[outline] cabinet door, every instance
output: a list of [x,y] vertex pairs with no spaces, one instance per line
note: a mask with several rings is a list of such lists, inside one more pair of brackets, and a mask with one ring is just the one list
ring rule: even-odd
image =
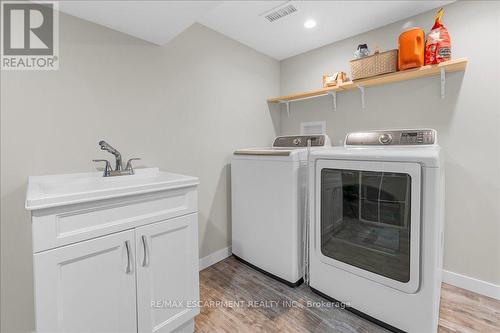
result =
[[135,251],[134,238],[134,232],[130,230],[34,254],[36,326],[37,332],[137,332],[136,312],[135,264],[133,259]]
[[170,332],[194,317],[200,310],[194,306],[199,299],[197,219],[197,214],[191,214],[137,228],[136,232],[138,319],[138,332]]

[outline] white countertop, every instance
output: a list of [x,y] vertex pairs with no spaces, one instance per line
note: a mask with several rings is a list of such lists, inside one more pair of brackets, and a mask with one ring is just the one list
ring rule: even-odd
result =
[[191,186],[195,186],[199,184],[199,178],[161,171],[157,168],[146,168],[144,169],[136,169],[134,175],[119,176],[113,177],[104,177],[102,172],[81,173],[43,176],[30,176],[28,179],[28,184],[25,207],[28,210],[35,210],[66,205],[132,195],[141,194]]

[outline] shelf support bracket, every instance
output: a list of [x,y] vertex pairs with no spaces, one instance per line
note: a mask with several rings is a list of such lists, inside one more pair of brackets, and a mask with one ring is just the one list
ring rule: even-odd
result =
[[280,101],[280,103],[284,103],[286,105],[287,117],[290,117],[290,101]]
[[331,94],[332,100],[332,105],[333,111],[336,111],[337,107],[337,93],[336,91],[333,91],[328,93],[330,96]]
[[440,94],[442,99],[446,98],[445,97],[445,91],[446,77],[445,70],[446,69],[442,68],[440,70]]
[[362,110],[365,110],[365,87],[358,85],[357,84],[357,88],[360,90],[361,96],[361,102]]

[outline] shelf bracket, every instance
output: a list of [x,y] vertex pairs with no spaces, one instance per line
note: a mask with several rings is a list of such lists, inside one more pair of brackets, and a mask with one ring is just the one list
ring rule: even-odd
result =
[[337,93],[336,91],[332,91],[332,92],[327,93],[332,96],[332,107],[333,111],[336,111],[337,107]]
[[280,103],[284,103],[286,106],[287,116],[290,117],[290,101],[280,101]]
[[365,87],[358,85],[357,84],[357,88],[360,90],[361,96],[361,102],[362,110],[365,110]]
[[441,98],[444,99],[445,97],[445,91],[446,77],[445,70],[446,69],[442,68],[440,70],[440,90]]

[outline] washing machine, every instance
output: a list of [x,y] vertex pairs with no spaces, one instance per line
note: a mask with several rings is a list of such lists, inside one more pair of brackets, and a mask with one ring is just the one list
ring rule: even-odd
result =
[[302,237],[305,217],[305,208],[307,196],[306,180],[307,176],[307,161],[309,152],[331,146],[327,135],[308,135],[306,136],[281,136],[276,138],[271,147],[261,148],[240,149],[234,152],[231,165],[232,227],[232,253],[247,264],[291,286],[298,286],[302,280],[303,241]]
[[309,266],[310,288],[324,297],[346,303],[350,310],[396,332],[428,333],[437,331],[442,270],[444,205],[444,174],[436,131],[429,129],[391,130],[351,133],[347,135],[344,147],[311,152],[310,159],[310,201]]

